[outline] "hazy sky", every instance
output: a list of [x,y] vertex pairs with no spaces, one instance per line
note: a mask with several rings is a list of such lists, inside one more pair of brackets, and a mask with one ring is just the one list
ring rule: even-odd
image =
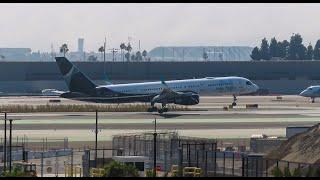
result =
[[141,40],[141,48],[149,50],[157,46],[206,45],[224,45],[228,46],[235,45],[255,46],[260,44],[260,40],[264,37],[270,38],[274,36],[279,40],[288,39],[292,33],[300,33],[306,45],[310,42],[314,45],[315,41],[320,38],[320,4],[201,4],[102,4],[4,4],[0,3],[0,47],[30,47],[34,51],[50,51],[52,42],[55,50],[64,42],[68,44],[71,51],[77,50],[77,40],[80,36],[85,39],[85,51],[97,51],[98,47],[102,45],[107,34],[107,48],[114,47],[118,48],[120,43],[128,41],[128,36],[132,37],[133,46],[138,49],[138,40]]

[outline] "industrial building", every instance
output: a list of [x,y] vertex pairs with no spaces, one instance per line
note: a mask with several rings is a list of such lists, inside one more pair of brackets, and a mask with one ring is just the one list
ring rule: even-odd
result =
[[293,136],[294,136],[297,134],[302,133],[307,131],[315,125],[299,125],[297,126],[287,126],[286,129],[286,135],[285,137],[269,136],[262,134],[252,135],[250,139],[250,151],[254,153],[264,153],[266,154],[279,147],[282,143],[286,141]]
[[308,131],[308,130],[314,126],[315,125],[307,125],[303,126],[290,126],[286,127],[286,138],[289,138],[297,134]]
[[266,154],[277,148],[281,145],[281,143],[285,142],[288,139],[284,137],[279,137],[269,136],[269,137],[265,135],[264,136],[256,137],[258,136],[252,137],[251,136],[250,143],[250,151],[254,153],[264,153]]
[[[153,49],[149,52],[149,56],[155,61],[204,61],[202,60],[211,61],[250,61],[251,59],[250,55],[252,51],[253,47],[243,46],[164,46],[162,47],[157,47]],[[204,53],[207,55],[207,59],[204,59],[203,55]]]

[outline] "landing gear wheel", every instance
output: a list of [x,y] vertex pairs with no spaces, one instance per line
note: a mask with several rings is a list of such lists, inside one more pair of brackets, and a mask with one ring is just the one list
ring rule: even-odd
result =
[[168,112],[168,108],[163,108],[163,110],[162,108],[163,112]]
[[163,109],[159,109],[158,112],[160,114],[161,114],[165,111]]
[[315,99],[313,97],[311,102],[314,103],[315,103]]
[[233,101],[232,106],[236,106],[236,101],[237,99],[235,95],[233,95]]
[[150,108],[149,107],[147,111],[149,112],[153,112],[158,110],[157,109],[156,107],[151,107]]

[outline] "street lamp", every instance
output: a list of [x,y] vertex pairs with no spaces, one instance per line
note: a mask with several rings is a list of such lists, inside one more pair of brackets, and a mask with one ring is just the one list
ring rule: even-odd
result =
[[5,114],[4,121],[4,151],[3,149],[4,153],[4,159],[3,157],[4,166],[4,171],[6,171],[6,167],[7,163],[6,161],[7,157],[6,153],[7,151],[6,141],[7,139],[6,132],[7,128],[6,130],[7,124],[6,122],[7,118],[7,111],[5,111],[1,112]]
[[9,132],[9,171],[11,174],[12,168],[12,121],[15,120],[20,120],[18,119],[8,119],[9,121],[9,129],[10,127]]
[[105,36],[104,49],[104,66],[103,64],[104,75],[104,77],[106,73],[105,70],[105,59],[106,45],[106,38]]
[[155,117],[154,126],[154,134],[153,132],[154,140],[154,167],[153,172],[155,178],[156,176],[156,140],[157,136],[156,127],[156,119]]
[[98,131],[98,110],[96,110],[96,120],[95,135],[95,166],[97,169],[97,145]]

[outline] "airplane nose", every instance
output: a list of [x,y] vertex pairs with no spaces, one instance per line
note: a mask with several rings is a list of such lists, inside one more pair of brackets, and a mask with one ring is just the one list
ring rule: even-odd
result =
[[305,91],[303,91],[298,95],[302,96],[305,96]]
[[258,87],[255,83],[254,86],[255,92],[259,90],[259,85]]

